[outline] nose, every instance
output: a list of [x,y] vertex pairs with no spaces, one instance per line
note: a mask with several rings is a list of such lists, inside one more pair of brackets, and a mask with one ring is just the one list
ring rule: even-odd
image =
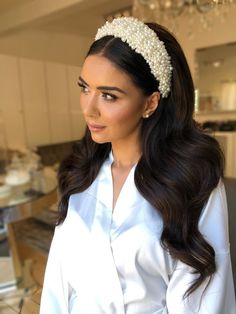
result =
[[86,95],[87,96],[81,98],[81,105],[82,111],[84,115],[84,116],[91,117],[99,116],[100,114],[98,106],[98,100],[95,94],[91,93],[92,94]]

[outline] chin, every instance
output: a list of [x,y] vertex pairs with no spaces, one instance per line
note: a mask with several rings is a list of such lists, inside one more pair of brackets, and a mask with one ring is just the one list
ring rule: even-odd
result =
[[99,138],[95,136],[91,136],[92,139],[95,143],[100,144],[104,144],[110,142],[109,140],[103,138]]

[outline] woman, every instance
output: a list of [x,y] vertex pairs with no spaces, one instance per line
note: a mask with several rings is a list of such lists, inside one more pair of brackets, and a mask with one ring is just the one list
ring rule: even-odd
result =
[[231,314],[236,313],[235,306],[227,229],[227,210],[224,187],[221,180],[223,167],[221,151],[216,141],[205,134],[193,120],[194,100],[194,90],[191,75],[183,52],[176,40],[166,29],[156,24],[145,24],[133,18],[118,18],[104,25],[98,32],[85,60],[78,83],[81,88],[80,103],[87,126],[85,135],[75,148],[74,153],[62,163],[59,173],[60,203],[60,216],[51,247],[46,271],[41,306],[41,314],[77,313],[136,314],[176,314],[189,313]]

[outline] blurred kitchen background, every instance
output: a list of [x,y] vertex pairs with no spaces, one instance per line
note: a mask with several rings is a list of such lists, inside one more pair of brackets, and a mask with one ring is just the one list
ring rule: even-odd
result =
[[[155,21],[166,26],[173,31],[185,51],[195,83],[195,119],[200,122],[207,131],[218,139],[224,151],[226,160],[225,171],[230,206],[234,205],[234,214],[230,213],[235,221],[235,201],[232,197],[236,194],[235,186],[236,176],[236,5],[235,0],[70,0],[0,0],[0,257],[0,313],[18,313],[21,306],[25,304],[24,313],[37,313],[38,298],[32,301],[29,291],[42,285],[44,269],[54,227],[57,205],[57,190],[56,173],[59,163],[71,150],[72,144],[82,136],[85,125],[80,111],[77,81],[86,52],[94,38],[97,28],[115,17],[133,15],[147,21]],[[35,305],[36,311],[31,310]]]
[[154,20],[165,25],[173,30],[183,47],[187,57],[194,78],[196,89],[196,119],[202,122],[214,122],[206,125],[219,136],[226,153],[226,175],[232,177],[236,177],[236,168],[233,162],[236,153],[233,148],[235,143],[236,95],[236,6],[232,0],[199,0],[195,1],[187,0],[137,0],[133,1],[121,0],[117,1],[97,0],[0,0],[0,149],[1,153],[0,166],[10,162],[5,150],[25,152],[27,150],[35,151],[38,146],[50,145],[77,140],[83,133],[84,125],[79,106],[79,90],[76,83],[85,54],[94,37],[97,28],[103,24],[105,19],[110,19],[115,16],[133,14],[146,20]]

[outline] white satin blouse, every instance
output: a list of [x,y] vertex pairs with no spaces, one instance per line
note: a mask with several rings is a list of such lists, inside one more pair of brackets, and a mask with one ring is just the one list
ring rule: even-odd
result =
[[112,207],[113,187],[111,170],[112,154],[101,167],[98,177],[86,191],[70,196],[68,212],[65,222],[56,228],[49,255],[45,276],[41,302],[40,314],[178,314],[236,314],[236,309],[229,249],[227,208],[224,188],[222,183],[213,191],[202,213],[199,224],[199,229],[206,239],[214,248],[216,256],[217,271],[205,291],[206,283],[201,285],[198,289],[187,298],[183,300],[183,295],[191,283],[196,277],[191,268],[179,261],[174,260],[160,245],[160,238],[162,230],[162,219],[155,209],[141,196],[134,183],[134,175],[135,165],[131,170],[122,188],[113,212]]

